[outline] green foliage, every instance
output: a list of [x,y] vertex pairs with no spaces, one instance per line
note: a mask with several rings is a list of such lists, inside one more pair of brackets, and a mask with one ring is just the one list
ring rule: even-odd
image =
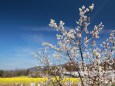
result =
[[2,70],[0,70],[0,77],[3,77],[4,71]]
[[110,86],[115,86],[115,84],[113,85]]

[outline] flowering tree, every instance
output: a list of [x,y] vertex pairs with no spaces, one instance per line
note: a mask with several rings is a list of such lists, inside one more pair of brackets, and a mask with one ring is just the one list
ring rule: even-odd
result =
[[[110,83],[110,80],[105,78],[108,71],[113,69],[112,66],[114,62],[115,56],[115,31],[113,30],[110,34],[109,38],[106,39],[104,43],[103,41],[102,44],[98,44],[97,42],[97,38],[99,41],[99,35],[100,31],[104,28],[104,26],[101,21],[101,23],[97,25],[95,25],[93,30],[89,30],[88,27],[90,24],[90,19],[89,14],[93,11],[94,7],[94,4],[93,4],[87,8],[83,5],[80,9],[79,7],[80,16],[79,20],[75,23],[77,23],[77,27],[73,29],[66,29],[64,26],[65,23],[62,21],[61,20],[58,26],[56,22],[55,24],[55,20],[51,19],[49,26],[53,27],[54,28],[61,33],[56,35],[57,37],[58,43],[57,45],[53,45],[47,42],[48,43],[43,43],[43,47],[44,45],[46,48],[41,50],[39,53],[37,53],[33,54],[37,57],[38,57],[39,61],[49,68],[50,80],[51,80],[51,75],[58,76],[59,76],[59,78],[58,80],[56,76],[57,83],[59,86],[63,86],[64,85],[60,82],[63,78],[64,70],[62,66],[56,66],[56,64],[51,62],[50,58],[54,58],[58,60],[56,61],[62,62],[60,61],[67,63],[65,62],[69,62],[71,63],[75,66],[76,70],[78,73],[80,78],[80,82],[82,86],[103,86],[106,82],[106,84]],[[54,52],[52,56],[50,55],[48,55],[48,53],[47,49],[52,49]],[[51,66],[55,66],[55,68],[53,70]],[[54,83],[53,85],[55,85]]]

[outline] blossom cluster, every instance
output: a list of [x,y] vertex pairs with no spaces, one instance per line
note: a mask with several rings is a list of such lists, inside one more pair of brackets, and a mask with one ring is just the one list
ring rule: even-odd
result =
[[[80,14],[79,12],[80,17],[78,21],[76,22],[78,26],[69,30],[66,30],[64,26],[66,24],[62,21],[60,21],[58,26],[57,23],[56,24],[55,20],[51,19],[50,22],[49,26],[52,27],[58,31],[62,32],[60,33],[62,34],[56,34],[58,46],[53,45],[47,42],[42,44],[42,45],[52,49],[55,51],[51,56],[57,59],[64,58],[64,59],[67,58],[68,60],[68,62],[71,62],[75,65],[77,72],[78,70],[79,76],[83,75],[80,78],[82,86],[92,86],[95,84],[101,86],[103,85],[101,84],[106,82],[104,82],[106,78],[105,75],[107,70],[112,70],[112,64],[114,63],[113,59],[115,55],[115,31],[113,31],[110,33],[110,37],[104,42],[102,42],[101,47],[102,48],[98,47],[100,45],[96,42],[97,40],[95,39],[99,38],[100,31],[104,28],[104,26],[101,21],[101,23],[97,25],[95,25],[93,30],[88,29],[88,27],[90,24],[90,19],[89,14],[93,11],[94,7],[94,4],[93,4],[87,8],[83,5],[79,10]],[[43,55],[41,61],[45,64],[50,64],[50,61],[45,57],[48,57]],[[58,71],[60,75],[62,73],[63,68],[59,67],[52,71],[54,72]],[[39,56],[40,58],[40,55],[36,55],[34,56]],[[83,76],[84,78],[84,79],[82,78]],[[82,74],[81,73],[82,71]],[[60,76],[61,78],[61,75]]]

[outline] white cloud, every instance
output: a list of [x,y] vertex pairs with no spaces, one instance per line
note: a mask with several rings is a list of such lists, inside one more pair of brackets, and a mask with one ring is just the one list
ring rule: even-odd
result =
[[55,32],[56,30],[48,26],[45,26],[41,27],[20,27],[24,30],[29,31],[42,32],[40,31],[51,32]]
[[108,34],[109,35],[111,33],[112,29],[104,29],[99,33],[102,34]]

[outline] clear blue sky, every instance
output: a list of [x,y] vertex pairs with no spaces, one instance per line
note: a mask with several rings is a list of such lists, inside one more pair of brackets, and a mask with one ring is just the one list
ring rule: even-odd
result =
[[36,65],[37,61],[37,60],[30,54],[41,47],[41,43],[47,41],[55,44],[56,38],[55,36],[56,32],[50,29],[50,27],[48,25],[51,18],[55,19],[58,23],[61,20],[63,20],[66,24],[67,27],[75,27],[76,25],[76,19],[77,21],[79,17],[78,10],[82,5],[84,5],[88,6],[93,3],[95,4],[95,8],[94,11],[91,16],[92,19],[91,20],[92,22],[90,28],[94,27],[92,26],[99,23],[102,21],[105,26],[105,27],[102,33],[101,32],[101,37],[104,38],[106,34],[107,36],[109,32],[109,31],[115,29],[115,0],[0,0],[0,69],[5,69],[5,70],[9,69],[26,68],[32,67]]

